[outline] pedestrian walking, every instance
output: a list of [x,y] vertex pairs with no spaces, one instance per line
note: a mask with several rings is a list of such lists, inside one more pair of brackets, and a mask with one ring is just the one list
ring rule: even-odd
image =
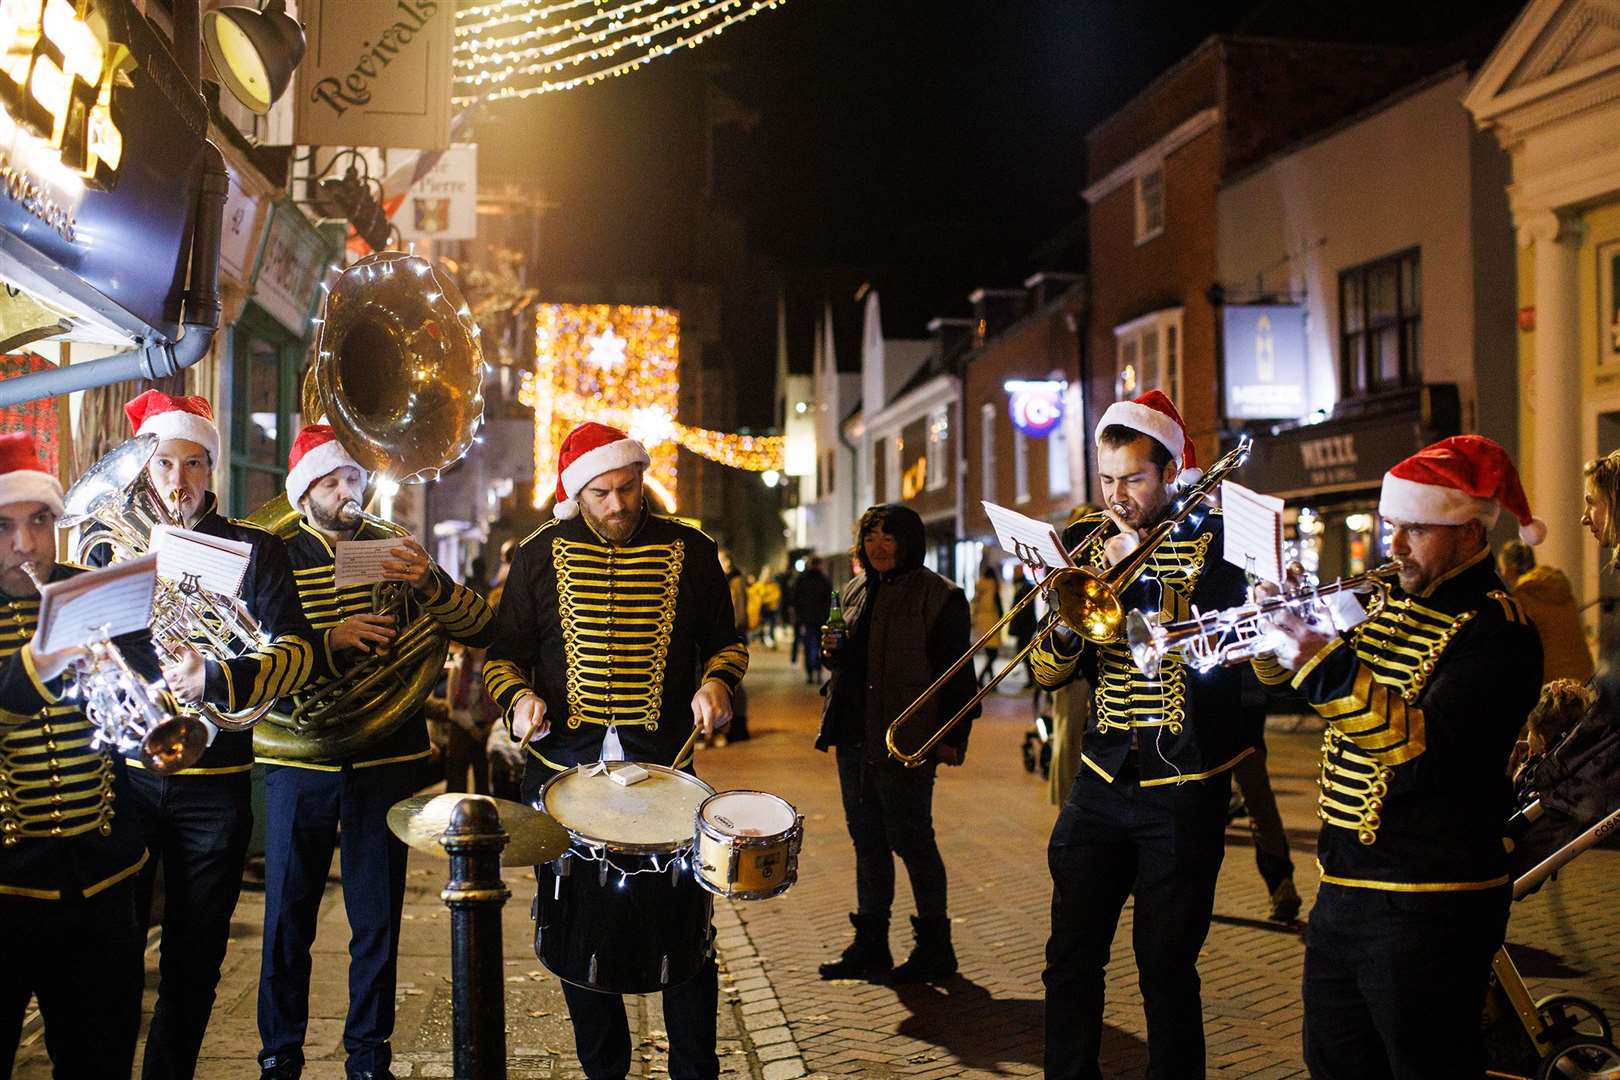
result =
[[810,556],[806,566],[793,583],[791,599],[797,635],[803,646],[806,683],[817,684],[822,675],[821,628],[829,616],[833,589],[824,571],[822,559],[818,556]]
[[[1000,592],[1000,584],[996,569],[993,565],[985,563],[976,584],[971,606],[972,634],[974,641],[979,641],[996,629],[1004,613]],[[982,649],[985,662],[977,677],[977,685],[981,687],[994,675],[994,667],[999,651],[1001,634],[997,633],[985,642]]]

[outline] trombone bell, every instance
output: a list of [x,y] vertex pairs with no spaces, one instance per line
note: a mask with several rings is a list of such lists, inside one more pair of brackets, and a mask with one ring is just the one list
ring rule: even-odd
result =
[[1116,640],[1126,614],[1116,588],[1088,568],[1064,567],[1055,573],[1051,588],[1059,618],[1073,630],[1089,641],[1103,643]]

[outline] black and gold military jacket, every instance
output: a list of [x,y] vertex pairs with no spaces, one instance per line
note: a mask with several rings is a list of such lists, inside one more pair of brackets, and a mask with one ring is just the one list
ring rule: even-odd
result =
[[522,691],[531,690],[544,701],[550,733],[528,746],[532,758],[553,770],[598,759],[609,724],[616,726],[627,758],[669,765],[693,728],[691,700],[702,681],[714,677],[733,690],[745,674],[749,654],[736,626],[730,594],[714,541],[697,529],[645,510],[642,522],[623,545],[608,544],[582,516],[548,522],[522,542],[514,556],[498,614],[498,629],[484,668],[486,686],[510,724],[511,710]]
[[[1048,688],[1060,687],[1082,673],[1095,689],[1093,721],[1082,737],[1082,768],[1112,784],[1134,749],[1140,786],[1155,787],[1205,779],[1226,771],[1254,750],[1254,725],[1241,723],[1241,672],[1222,667],[1203,674],[1187,667],[1176,650],[1167,655],[1155,679],[1137,669],[1124,639],[1102,645],[1082,641],[1070,652],[1048,635],[1030,657],[1037,682]],[[1246,596],[1246,575],[1223,558],[1223,521],[1219,510],[1195,512],[1150,555],[1146,569],[1121,597],[1126,611],[1141,609],[1168,623],[1189,617],[1194,605],[1207,612],[1241,603]],[[1063,543],[1071,549],[1107,518],[1100,514],[1081,519],[1066,530]],[[1118,531],[1110,528],[1076,557],[1077,564],[1104,568],[1103,542]]]
[[[93,726],[73,700],[64,700],[65,679],[42,682],[22,646],[33,637],[38,621],[39,598],[0,596],[0,900],[13,897],[52,902],[98,894],[135,874],[148,860],[145,844],[131,812],[119,813],[115,807],[116,765],[112,748],[91,748]],[[159,678],[159,665],[148,635],[143,632],[113,639],[133,669],[149,679]],[[47,578],[55,582],[83,572],[84,568],[57,564]]]
[[[330,642],[331,629],[351,615],[373,613],[373,584],[349,585],[340,590],[335,585],[335,551],[325,536],[301,520],[297,533],[285,544],[302,610],[317,636],[324,664],[334,672],[345,672],[371,658],[355,649],[333,653]],[[376,743],[333,759],[291,760],[258,754],[259,763],[327,771],[378,766],[424,759],[430,755],[424,708],[420,703],[414,713]],[[475,647],[488,646],[494,633],[493,610],[475,591],[450,579],[439,566],[434,567],[437,590],[431,600],[421,604],[421,611],[433,619],[451,640]],[[389,539],[398,535],[366,522],[354,533],[353,540]],[[305,692],[315,692],[338,676],[321,672],[304,687]],[[278,712],[290,713],[296,705],[290,698],[277,703]]]
[[[204,701],[233,712],[272,702],[302,687],[311,677],[332,675],[328,654],[302,612],[284,542],[274,534],[247,522],[219,515],[215,494],[206,492],[204,512],[192,529],[198,533],[251,544],[252,551],[239,596],[261,627],[267,642],[265,649],[245,652],[227,661],[205,660]],[[248,773],[254,764],[251,731],[219,731],[197,764],[174,775],[182,777]],[[102,544],[91,551],[90,562],[105,566],[111,549]],[[144,767],[137,758],[125,757],[130,768]]]
[[1538,696],[1542,671],[1541,644],[1534,627],[1499,579],[1486,549],[1415,597],[1395,588],[1383,609],[1334,640],[1293,675],[1273,663],[1255,663],[1262,681],[1275,685],[1289,680],[1327,721],[1319,775],[1319,815],[1323,823],[1317,850],[1324,883],[1396,891],[1429,892],[1483,889],[1507,883],[1508,865],[1502,837],[1512,803],[1506,765],[1517,735]]

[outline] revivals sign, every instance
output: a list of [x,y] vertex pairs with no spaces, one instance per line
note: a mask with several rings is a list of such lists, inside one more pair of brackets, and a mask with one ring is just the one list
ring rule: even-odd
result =
[[295,141],[308,145],[446,149],[449,136],[454,5],[450,0],[306,0],[300,6],[310,47],[298,75]]

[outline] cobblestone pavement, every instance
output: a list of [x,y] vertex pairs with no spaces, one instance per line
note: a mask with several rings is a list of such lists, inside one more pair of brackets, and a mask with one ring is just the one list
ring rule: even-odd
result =
[[[717,904],[716,921],[722,966],[721,1061],[725,1076],[778,1080],[815,1076],[982,1078],[1039,1074],[1042,1018],[1040,978],[1050,889],[1043,852],[1056,810],[1045,802],[1045,782],[1023,770],[1019,749],[1030,713],[1026,695],[1000,694],[976,728],[966,766],[940,772],[935,820],[951,879],[951,907],[962,974],[945,985],[897,988],[818,980],[816,967],[848,943],[854,857],[843,825],[833,761],[812,749],[820,699],[788,666],[784,651],[757,650],[749,680],[754,740],[702,753],[699,771],[718,789],[751,786],[792,800],[807,820],[799,883],[770,902]],[[1223,1077],[1300,1077],[1299,928],[1270,924],[1246,829],[1231,828],[1211,934],[1201,959],[1211,1074]],[[1509,940],[1534,997],[1561,991],[1587,996],[1620,1020],[1620,927],[1605,887],[1620,874],[1620,852],[1599,849],[1581,858],[1542,892],[1515,907]],[[448,864],[412,854],[399,972],[396,1071],[401,1077],[447,1077],[451,1072],[448,914],[438,897]],[[508,1047],[512,1080],[580,1077],[559,984],[532,956],[531,876],[507,871],[513,895],[504,912]],[[255,1014],[263,906],[260,894],[244,891],[198,1076],[204,1080],[254,1076],[258,1043]],[[329,887],[316,946],[306,1077],[341,1079],[347,930],[336,877]],[[1296,853],[1297,881],[1308,910],[1317,882],[1312,857],[1316,736],[1274,732],[1270,737],[1274,783]],[[1131,910],[1126,907],[1110,968],[1104,1071],[1109,1076],[1139,1077],[1145,1060],[1141,1006],[1130,949]],[[637,1078],[667,1077],[666,1045],[657,1000],[630,998]],[[42,1080],[50,1074],[36,1023],[27,1030],[16,1073],[19,1080]],[[910,898],[902,872],[892,944],[905,954]],[[147,1011],[156,988],[156,953],[149,954]]]

